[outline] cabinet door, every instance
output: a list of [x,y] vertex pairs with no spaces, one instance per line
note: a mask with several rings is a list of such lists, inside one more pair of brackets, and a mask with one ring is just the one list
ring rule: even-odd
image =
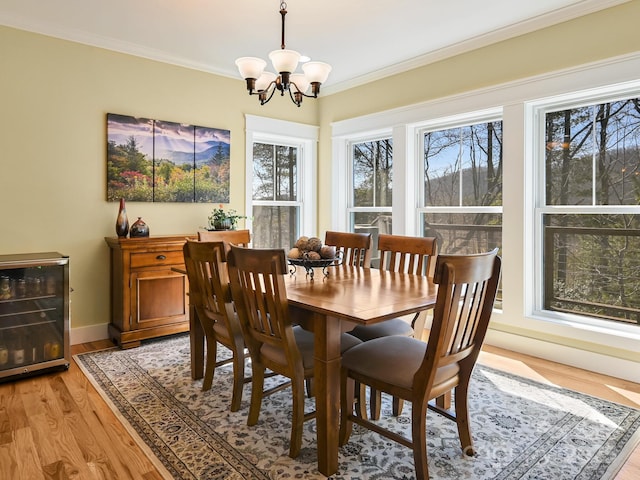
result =
[[150,271],[133,272],[131,276],[131,315],[131,330],[148,328],[186,321],[188,309],[187,292],[188,288],[186,275],[178,273],[168,268]]

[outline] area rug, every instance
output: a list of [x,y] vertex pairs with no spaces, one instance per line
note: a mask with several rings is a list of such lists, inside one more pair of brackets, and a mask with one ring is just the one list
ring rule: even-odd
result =
[[[230,365],[216,369],[212,390],[201,392],[202,381],[192,381],[190,374],[190,350],[187,335],[146,342],[141,347],[128,350],[113,349],[74,356],[75,360],[166,478],[208,480],[291,479],[324,479],[316,469],[315,421],[306,422],[301,455],[295,460],[288,457],[291,401],[289,389],[264,399],[258,424],[250,428],[246,424],[251,386],[246,384],[241,408],[237,413],[229,411],[232,373]],[[476,454],[473,458],[462,455],[455,424],[430,411],[427,424],[429,470],[432,479],[544,479],[555,480],[612,478],[640,439],[640,411],[571,391],[542,384],[478,364],[471,383],[469,404]],[[335,480],[393,479],[408,480],[415,478],[411,451],[355,425],[349,443],[339,451],[339,472],[331,478]],[[381,423],[410,435],[410,404],[406,404],[401,417],[392,417],[390,399],[383,396]],[[308,409],[314,409],[313,399],[307,399]]]

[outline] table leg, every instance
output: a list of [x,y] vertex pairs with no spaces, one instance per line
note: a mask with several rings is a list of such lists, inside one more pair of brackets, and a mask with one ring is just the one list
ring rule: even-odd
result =
[[196,380],[204,377],[204,333],[201,324],[194,307],[190,305],[189,310],[190,338],[191,370],[192,379]]
[[316,411],[318,470],[323,474],[328,477],[336,473],[338,466],[338,442],[340,395],[340,340],[341,328],[339,319],[329,318],[317,314],[313,321],[315,338],[314,359],[314,383],[316,403]]

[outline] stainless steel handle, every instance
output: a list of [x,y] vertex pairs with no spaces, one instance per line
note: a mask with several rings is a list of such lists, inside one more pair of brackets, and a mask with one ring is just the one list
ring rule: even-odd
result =
[[155,258],[158,260],[165,260],[166,258],[166,256],[164,255],[159,255]]

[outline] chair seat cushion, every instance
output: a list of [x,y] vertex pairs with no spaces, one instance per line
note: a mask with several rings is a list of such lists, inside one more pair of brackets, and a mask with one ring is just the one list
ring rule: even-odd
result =
[[[408,389],[412,387],[414,376],[423,361],[428,343],[410,337],[402,336],[389,336],[364,342],[346,351],[342,357],[342,367],[369,377],[375,378],[389,384]],[[459,366],[455,363],[438,369],[433,384],[434,386],[454,378],[459,372]]]
[[[311,332],[299,326],[294,326],[293,331],[296,341],[299,350],[302,358],[304,368],[307,369],[313,368],[314,360],[314,334]],[[269,345],[265,344],[262,347],[262,354],[278,363],[282,364],[286,363],[284,352]],[[353,347],[362,343],[362,341],[348,334],[341,334],[341,352],[344,352]]]
[[[214,332],[218,340],[222,343],[226,345],[231,341],[229,329],[227,327],[222,321],[216,321],[213,325]],[[235,334],[235,342],[242,341],[243,343],[243,338],[241,329],[239,327]],[[232,320],[238,322],[237,317]]]
[[369,341],[373,339],[389,336],[397,335],[410,337],[414,337],[414,331],[410,324],[399,318],[394,318],[370,325],[359,325],[350,331],[348,333],[358,338],[363,341]]

